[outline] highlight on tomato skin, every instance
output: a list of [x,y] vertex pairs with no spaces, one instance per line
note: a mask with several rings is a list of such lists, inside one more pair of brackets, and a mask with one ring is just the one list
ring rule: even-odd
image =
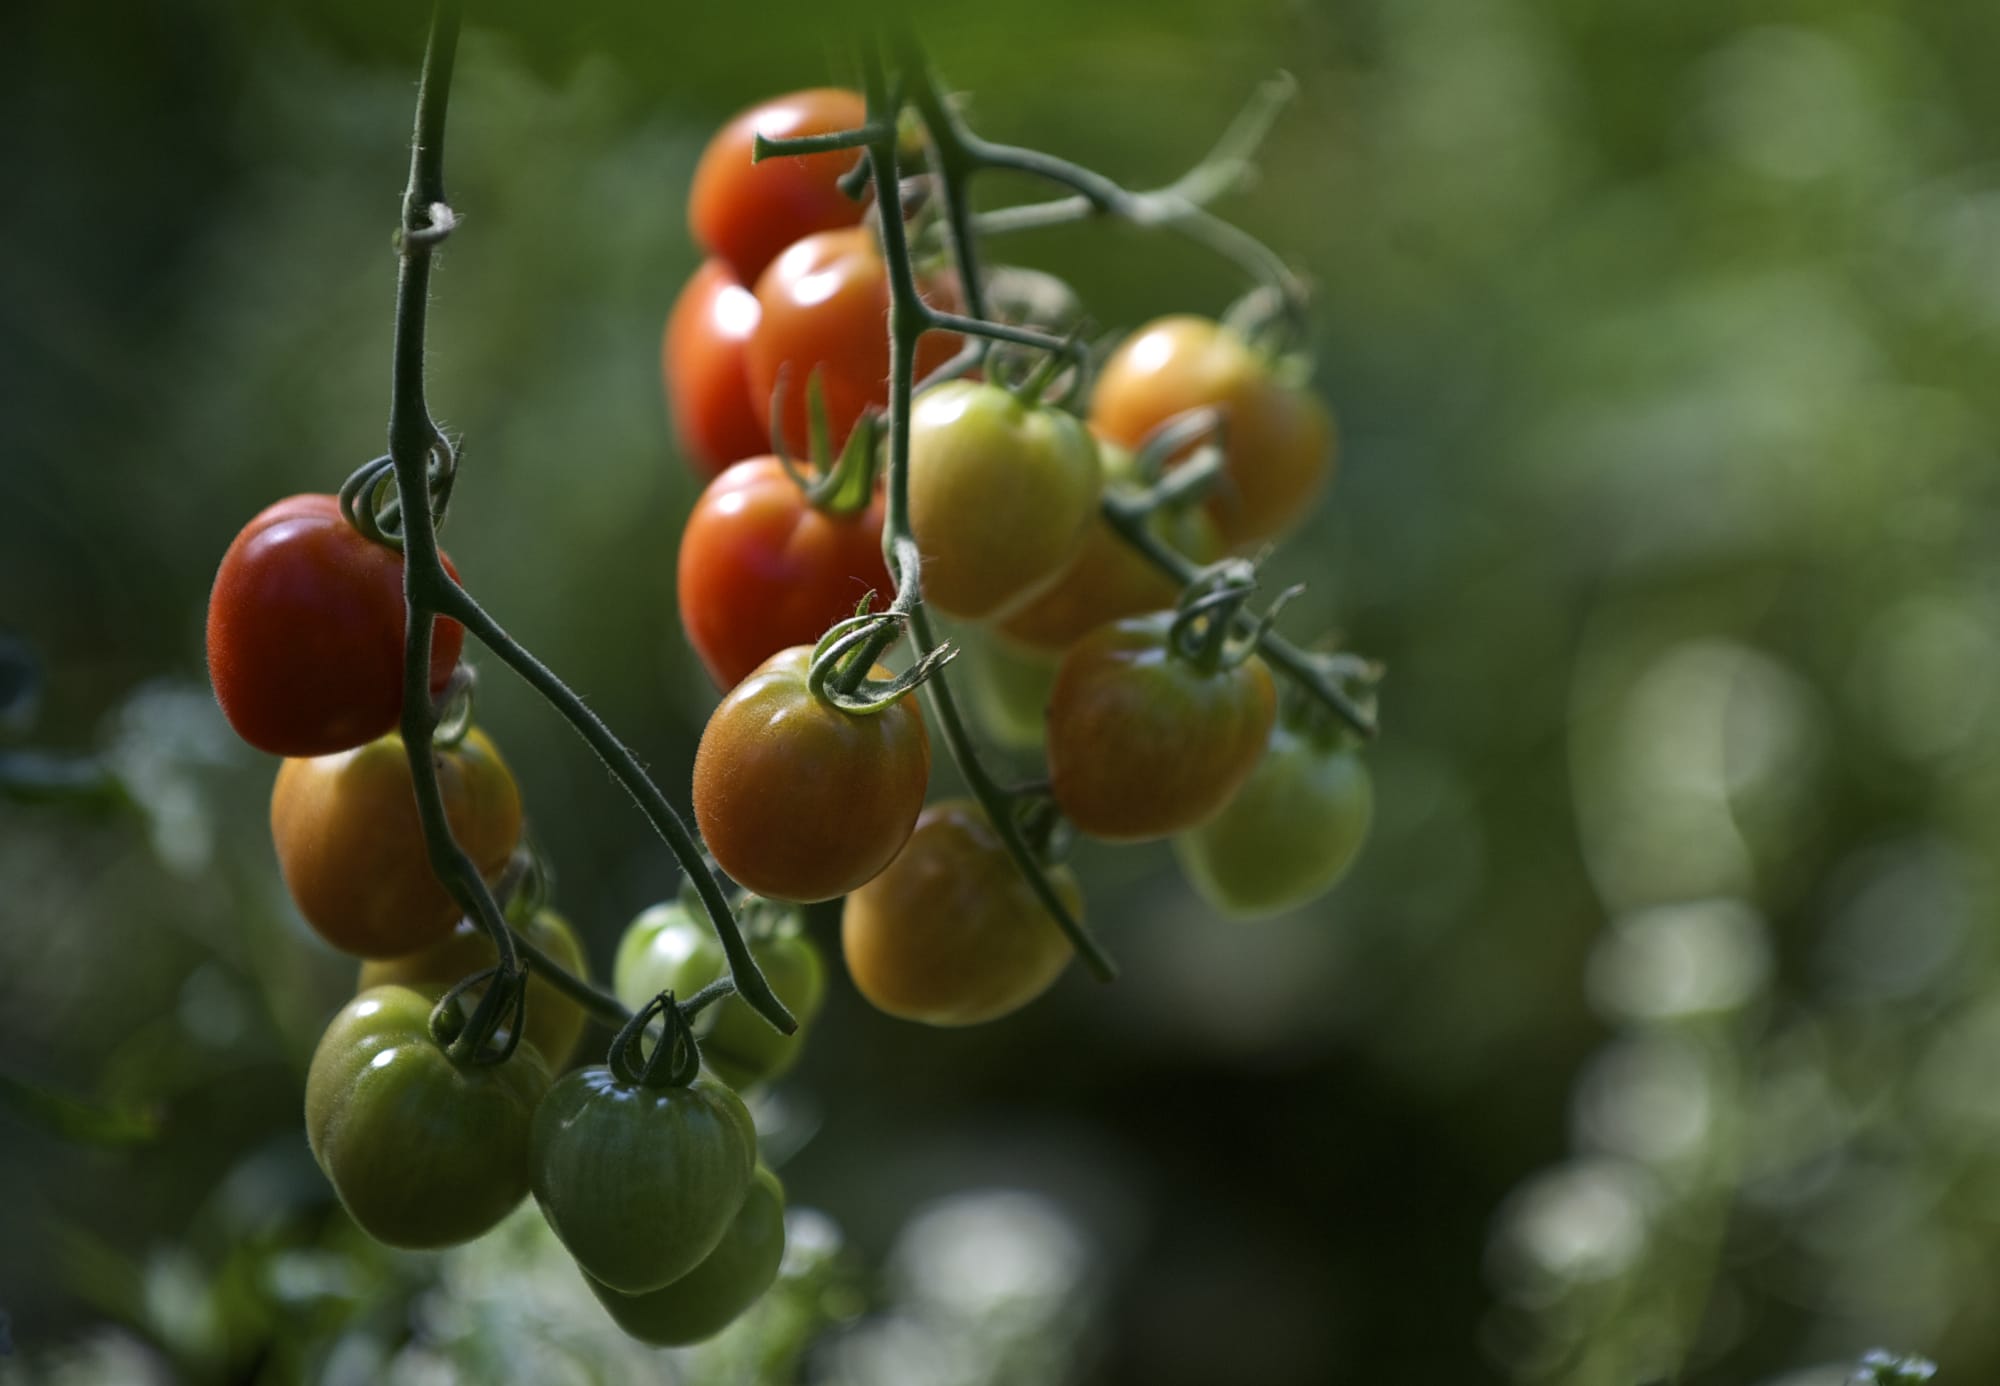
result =
[[671,420],[681,454],[699,476],[710,479],[736,461],[769,451],[768,410],[752,400],[743,353],[761,313],[756,297],[721,260],[708,259],[694,272],[673,305],[662,341],[662,375]]
[[831,133],[865,124],[866,102],[859,92],[840,88],[812,88],[772,98],[738,113],[711,138],[696,167],[688,201],[689,226],[697,243],[730,268],[739,282],[750,285],[786,247],[814,233],[858,225],[868,202],[850,198],[837,185],[863,155],[855,149],[776,157],[753,163],[754,138],[781,139]]

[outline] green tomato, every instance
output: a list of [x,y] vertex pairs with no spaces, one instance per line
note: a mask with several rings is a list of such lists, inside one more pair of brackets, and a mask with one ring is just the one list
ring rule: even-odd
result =
[[1242,919],[1260,918],[1295,908],[1320,896],[1338,881],[1358,854],[1371,822],[1373,797],[1370,777],[1357,752],[1332,740],[1303,733],[1280,720],[1273,728],[1265,756],[1233,799],[1215,818],[1174,838],[1174,848],[1185,875],[1205,901],[1225,916]]
[[685,1086],[651,1087],[621,1083],[604,1065],[576,1070],[554,1084],[534,1116],[530,1167],[532,1189],[550,1226],[587,1275],[631,1295],[657,1289],[687,1274],[716,1248],[744,1201],[756,1161],[756,1132],[748,1111],[729,1088],[702,1077]]
[[[822,1007],[825,993],[824,965],[818,948],[803,932],[785,931],[749,938],[750,954],[800,1027],[791,1035],[781,1034],[735,995],[707,1007],[695,1022],[704,1063],[714,1075],[736,1089],[775,1079],[790,1068],[801,1052],[807,1028]],[[636,917],[621,940],[614,968],[614,989],[621,1002],[636,1011],[663,990],[683,1000],[726,973],[726,958],[712,930],[677,903],[655,905]]]
[[311,1062],[306,1089],[307,1134],[314,1156],[354,1220],[375,1239],[396,1247],[427,1249],[464,1242],[490,1229],[518,1204],[528,1189],[530,1133],[537,1105],[550,1085],[541,1054],[524,1042],[504,1064],[459,1064],[431,1038],[428,1021],[436,999],[421,991],[391,984],[364,991],[339,1012],[322,1037]]
[[962,627],[954,639],[970,672],[969,697],[974,714],[990,736],[1005,747],[1018,750],[1039,750],[1045,741],[1045,714],[1059,662],[1058,656],[1014,646],[976,627]]
[[656,1346],[683,1346],[710,1338],[726,1327],[766,1291],[775,1280],[785,1250],[784,1191],[776,1176],[760,1163],[740,1210],[714,1251],[694,1269],[661,1289],[638,1295],[623,1294],[586,1275],[586,1281],[618,1325],[632,1337]]

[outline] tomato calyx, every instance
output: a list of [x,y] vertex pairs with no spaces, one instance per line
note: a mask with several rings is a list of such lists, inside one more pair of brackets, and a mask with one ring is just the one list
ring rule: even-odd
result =
[[869,407],[857,419],[837,457],[829,465],[826,460],[832,446],[818,367],[808,375],[806,389],[809,438],[806,460],[815,475],[800,467],[788,449],[783,420],[789,371],[781,365],[772,401],[769,428],[773,455],[813,508],[835,518],[856,515],[867,509],[875,497],[883,412]]
[[[686,1087],[700,1074],[701,1052],[691,1023],[694,1010],[734,988],[730,983],[722,982],[705,989],[686,1005],[678,1004],[672,991],[661,992],[635,1012],[613,1040],[606,1061],[615,1080],[629,1087],[655,1088]],[[649,1051],[645,1046],[649,1028],[655,1019],[662,1021],[664,1029]]]
[[462,744],[474,724],[476,672],[471,665],[461,661],[453,669],[444,687],[433,698],[433,728],[431,740],[435,749],[449,750]]
[[1237,667],[1256,654],[1259,641],[1274,623],[1282,608],[1305,589],[1297,584],[1281,592],[1245,637],[1233,638],[1237,616],[1257,587],[1256,567],[1245,559],[1227,559],[1210,567],[1184,591],[1168,633],[1167,649],[1207,675]]
[[[920,686],[957,655],[957,648],[944,642],[919,659],[911,668],[887,680],[870,677],[877,661],[901,634],[911,620],[900,595],[897,604],[882,612],[869,612],[869,598],[864,598],[856,614],[833,625],[815,646],[806,682],[812,695],[829,706],[850,714],[866,716],[883,712]],[[906,581],[915,558],[914,545],[900,545]]]
[[[1287,681],[1280,690],[1278,718],[1286,727],[1322,751],[1330,754],[1361,749],[1367,742],[1308,687],[1296,681]],[[1324,652],[1308,656],[1308,663],[1321,680],[1339,689],[1371,722],[1377,714],[1377,687],[1385,671],[1380,663],[1349,652]]]
[[[338,494],[341,513],[351,526],[372,542],[399,552],[403,551],[401,495],[392,456],[385,454],[360,465],[344,482]],[[434,527],[442,527],[458,471],[458,453],[447,437],[433,427],[426,472],[428,497]]]
[[[447,988],[429,1014],[429,1035],[455,1062],[464,1065],[490,1065],[504,1063],[516,1053],[524,1026],[526,978],[524,969],[509,974],[503,966],[495,964],[462,978]],[[485,988],[468,1017],[460,999],[483,984]]]

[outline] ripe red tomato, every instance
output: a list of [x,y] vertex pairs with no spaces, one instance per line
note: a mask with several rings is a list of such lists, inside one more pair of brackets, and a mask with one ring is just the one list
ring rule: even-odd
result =
[[708,486],[688,518],[678,556],[678,601],[682,624],[693,647],[719,688],[731,689],[770,656],[792,645],[814,645],[829,627],[853,613],[859,600],[873,590],[885,605],[895,590],[881,552],[884,501],[879,491],[864,511],[836,516],[815,508],[775,456],[739,461]]
[[1208,672],[1170,647],[1171,612],[1106,624],[1070,648],[1058,671],[1047,716],[1047,751],[1053,797],[1078,830],[1108,841],[1148,841],[1196,827],[1221,811],[1259,762],[1275,715],[1275,686],[1266,664],[1254,654],[1239,665]]
[[[805,904],[842,895],[875,876],[901,850],[921,810],[930,766],[929,739],[914,697],[907,695],[877,714],[852,714],[815,698],[806,683],[813,649],[796,646],[772,656],[722,701],[704,730],[693,767],[693,807],[703,840],[724,871],[749,891],[773,899]],[[877,666],[873,676],[888,679],[890,672]]]
[[[210,597],[207,620],[207,656],[212,683],[227,720],[243,739],[259,749],[284,756],[316,756],[360,746],[394,728],[401,714],[405,611],[401,555],[369,541],[343,519],[336,496],[302,493],[260,511],[238,534],[223,557]],[[463,627],[442,618],[434,623],[430,677],[432,694],[443,691],[462,649]]]
[[756,325],[760,311],[754,294],[734,277],[726,263],[711,258],[698,268],[682,291],[668,320],[662,347],[663,379],[678,443],[684,457],[702,477],[712,477],[736,461],[769,449],[767,408],[753,403],[744,366],[744,347]]
[[1198,406],[1217,405],[1226,409],[1225,463],[1207,503],[1227,543],[1238,547],[1278,535],[1302,517],[1332,474],[1334,441],[1332,416],[1308,390],[1289,382],[1240,335],[1213,320],[1183,315],[1160,318],[1126,340],[1108,361],[1095,386],[1089,421],[1104,437],[1132,447],[1164,420]]
[[689,200],[690,227],[697,242],[730,266],[741,283],[750,284],[787,245],[816,232],[852,226],[861,221],[866,203],[846,197],[837,184],[864,154],[857,149],[752,161],[754,137],[759,133],[770,139],[795,138],[856,128],[866,122],[866,101],[857,91],[824,87],[796,92],[750,107],[725,124],[709,142],[695,170]]
[[[747,344],[745,357],[752,399],[767,415],[782,369],[785,379],[783,421],[787,449],[802,454],[807,444],[807,381],[817,369],[833,446],[839,448],[866,407],[887,407],[891,364],[888,335],[890,295],[887,271],[872,230],[857,227],[814,234],[794,243],[772,262],[755,284],[761,317]],[[919,379],[955,354],[961,341],[955,334],[932,332],[920,339],[915,373]],[[947,309],[957,308],[955,288],[941,282],[919,287],[925,299]]]

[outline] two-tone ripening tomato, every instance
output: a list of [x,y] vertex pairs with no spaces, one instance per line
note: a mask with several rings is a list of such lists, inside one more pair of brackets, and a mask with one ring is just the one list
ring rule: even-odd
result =
[[345,1006],[325,1031],[313,1056],[306,1085],[307,1134],[313,1154],[355,1222],[378,1241],[404,1248],[435,1248],[466,1241],[488,1230],[517,1205],[528,1191],[530,1134],[537,1107],[550,1085],[541,1054],[524,1042],[504,1063],[460,1063],[435,1042],[428,1027],[435,995],[396,985],[365,990]]
[[[352,750],[283,763],[273,787],[271,825],[282,875],[305,920],[335,948],[365,958],[397,958],[427,948],[444,937],[463,912],[431,867],[403,741],[394,733]],[[432,755],[452,836],[489,880],[503,869],[521,837],[522,805],[514,779],[485,734],[473,728],[456,747],[436,747]]]
[[1331,414],[1310,391],[1286,378],[1290,366],[1270,362],[1239,334],[1213,320],[1179,314],[1159,319],[1128,338],[1111,357],[1095,384],[1090,413],[1091,426],[1108,439],[1133,447],[1160,423],[1196,407],[1217,406],[1224,410],[1225,465],[1207,503],[1227,544],[1243,546],[1279,535],[1304,516],[1332,472],[1334,438]]
[[761,1296],[775,1281],[785,1250],[784,1191],[775,1175],[760,1163],[742,1205],[719,1244],[696,1268],[661,1289],[638,1295],[623,1294],[585,1275],[587,1283],[620,1328],[636,1339],[657,1346],[684,1346],[715,1336]]
[[689,641],[719,688],[733,688],[770,656],[789,646],[814,644],[830,626],[853,613],[860,599],[872,592],[886,600],[895,588],[882,557],[883,500],[879,490],[862,510],[841,515],[815,506],[777,458],[766,456],[738,462],[709,485],[691,513],[682,536],[678,560],[678,605]]
[[864,155],[854,149],[778,157],[752,162],[755,136],[774,140],[828,134],[861,126],[866,120],[866,102],[857,91],[819,87],[767,100],[740,113],[713,135],[696,168],[689,197],[689,226],[697,242],[728,265],[740,283],[751,284],[784,248],[813,233],[857,225],[867,205],[841,192],[838,182]]
[[1096,514],[1102,485],[1097,443],[1076,417],[1055,407],[1025,401],[996,384],[960,380],[929,389],[915,401],[910,428],[909,461],[910,525],[924,560],[922,580],[927,601],[945,613],[971,620],[1006,614],[1054,584],[1081,549]]
[[[703,840],[724,872],[753,893],[777,900],[808,904],[842,895],[871,878],[900,851],[921,809],[930,767],[929,739],[914,697],[907,693],[879,712],[854,714],[815,697],[807,682],[814,650],[796,646],[771,657],[723,699],[706,725],[693,766],[693,807]],[[887,680],[890,671],[877,666],[872,675]]]
[[768,450],[768,408],[753,401],[744,365],[745,346],[758,321],[760,311],[754,293],[737,281],[726,263],[711,258],[698,268],[683,290],[670,314],[662,344],[663,380],[679,447],[687,461],[704,477],[712,477],[736,461]]
[[[256,748],[284,756],[315,756],[356,747],[395,728],[403,706],[403,663],[406,623],[401,555],[371,542],[344,520],[336,496],[305,493],[282,500],[256,515],[231,542],[218,570],[208,606],[206,641],[210,678],[225,715],[239,735]],[[461,652],[464,631],[456,621],[434,622],[430,674],[431,693],[441,693]]]
[[1253,770],[1263,752],[1275,712],[1275,688],[1269,669],[1254,652],[1236,663],[1194,657],[1175,646],[1176,615],[1163,613],[1106,624],[1071,647],[1058,671],[1048,710],[1047,744],[1052,796],[1079,831],[1110,841],[1143,841],[1187,831],[1218,813]]

